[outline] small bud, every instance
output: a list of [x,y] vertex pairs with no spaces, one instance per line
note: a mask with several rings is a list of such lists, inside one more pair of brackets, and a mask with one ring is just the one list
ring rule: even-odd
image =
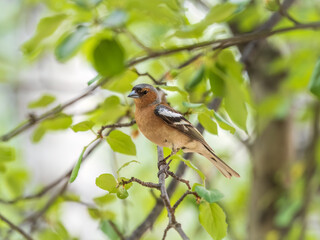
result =
[[128,197],[129,195],[127,191],[124,186],[119,186],[119,188],[117,190],[117,197],[120,199],[124,199]]
[[264,0],[264,4],[265,8],[269,10],[270,11],[277,11],[279,10],[279,6],[278,2],[279,4],[278,0]]

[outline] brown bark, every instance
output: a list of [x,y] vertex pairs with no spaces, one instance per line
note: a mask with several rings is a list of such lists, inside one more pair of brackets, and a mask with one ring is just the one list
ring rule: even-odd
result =
[[[260,120],[258,114],[256,123],[257,135],[251,149],[253,170],[249,211],[249,223],[248,240],[266,239],[269,232],[278,229],[274,224],[277,213],[276,203],[286,191],[286,183],[290,160],[292,159],[293,149],[291,139],[291,117],[289,113],[286,117],[272,119],[266,124]],[[280,84],[286,75],[285,71],[272,76],[268,71],[268,64],[278,58],[280,53],[264,41],[259,43],[258,47],[246,61],[247,70],[251,80],[253,92],[253,97],[256,103],[260,102],[271,94],[276,93]]]

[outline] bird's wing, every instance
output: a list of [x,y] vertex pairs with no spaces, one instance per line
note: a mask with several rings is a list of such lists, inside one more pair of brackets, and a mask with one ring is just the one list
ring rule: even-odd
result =
[[161,104],[160,104],[158,105],[157,105],[154,111],[155,115],[161,118],[165,123],[183,133],[188,136],[192,139],[199,141],[204,144],[207,145],[203,137],[199,131],[180,113],[169,107]]

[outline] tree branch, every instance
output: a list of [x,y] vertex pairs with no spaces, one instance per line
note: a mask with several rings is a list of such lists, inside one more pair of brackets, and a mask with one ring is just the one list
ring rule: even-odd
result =
[[302,24],[300,23],[296,20],[288,13],[287,8],[284,8],[282,4],[281,5],[280,0],[276,0],[279,7],[279,11],[280,15],[281,15],[286,18],[290,21],[296,25]]
[[33,240],[33,238],[29,235],[21,228],[13,223],[5,217],[0,213],[0,219],[4,222],[13,230],[21,234],[25,239],[29,240]]
[[139,45],[139,47],[147,52],[152,52],[152,49],[144,45],[132,32],[125,28],[121,29],[121,31],[125,33],[125,35],[126,33],[128,37],[135,42],[138,47]]
[[124,236],[123,235],[114,222],[110,220],[108,220],[109,223],[112,228],[121,240],[125,240]]
[[102,126],[98,132],[96,133],[101,137],[99,138],[103,138],[103,134],[102,133],[105,129],[109,128],[113,129],[115,128],[119,128],[132,126],[137,122],[134,120],[130,121],[132,122],[126,123],[122,123],[116,122],[118,123],[108,125]]
[[149,182],[145,182],[141,180],[134,177],[131,177],[128,181],[122,180],[121,184],[124,185],[134,182],[139,183],[141,185],[149,188],[153,188],[160,189],[160,185],[155,183]]
[[210,46],[217,45],[212,47],[212,50],[221,49],[255,40],[263,39],[274,35],[291,31],[295,30],[310,29],[315,29],[320,27],[320,22],[312,22],[314,23],[301,24],[291,27],[282,28],[272,31],[261,31],[252,33],[248,33],[228,38],[204,42],[175,48],[158,51],[153,52],[148,55],[134,59],[128,62],[126,66],[132,66],[145,61],[151,59],[159,57],[171,55],[178,52],[185,51],[190,51]]
[[165,83],[160,82],[162,81],[157,81],[151,74],[147,73],[139,73],[137,70],[136,73],[140,76],[146,76],[150,78],[153,82],[154,84],[159,85],[165,85]]
[[182,183],[186,184],[187,188],[190,190],[191,188],[190,183],[189,181],[182,178],[178,176],[174,173],[168,170],[166,171],[168,175],[169,175],[178,181],[182,182]]
[[160,187],[161,195],[161,197],[165,206],[167,210],[169,221],[169,223],[167,227],[164,232],[163,238],[161,239],[165,239],[168,231],[170,228],[174,228],[178,233],[183,240],[189,240],[189,239],[181,227],[181,224],[177,222],[174,211],[170,203],[170,199],[167,191],[165,183],[166,175],[167,165],[164,160],[163,149],[163,148],[158,146],[157,148],[158,152],[158,161],[159,171],[158,175]]
[[[278,12],[276,12],[263,24],[255,31],[253,33],[270,30],[271,29],[280,21],[283,16]],[[246,45],[246,46],[242,52],[241,61],[243,62],[247,62],[247,60],[257,45],[258,41],[259,40],[255,40]],[[296,0],[285,0],[281,6],[283,10],[283,11],[287,11],[294,2]]]
[[104,79],[101,83],[87,89],[84,93],[77,97],[65,103],[46,112],[39,116],[32,115],[26,122],[14,129],[8,133],[0,137],[0,141],[7,141],[24,131],[28,129],[37,123],[47,118],[55,115],[59,113],[65,109],[66,108],[72,105],[82,99],[88,96],[96,89],[107,81],[109,79]]
[[[249,33],[224,39],[210,41],[189,45],[176,48],[156,51],[154,51],[145,56],[134,59],[129,60],[126,65],[126,67],[131,67],[142,62],[159,57],[166,56],[179,52],[184,51],[190,51],[207,47],[213,46],[211,50],[222,49],[228,48],[228,47],[256,40],[262,39],[278,34],[290,31],[302,29],[316,29],[320,27],[320,22],[312,22],[314,23],[301,24],[291,27],[283,28],[272,31],[266,30],[267,31],[262,30],[257,32]],[[28,129],[37,123],[47,118],[55,115],[82,99],[88,96],[96,89],[105,83],[110,79],[106,78],[96,85],[91,87],[79,96],[57,107],[46,112],[39,116],[35,116],[31,117],[22,124],[16,128],[4,135],[0,137],[0,141],[7,141]],[[193,61],[202,55],[202,53],[197,55],[190,59],[190,61]],[[286,5],[283,5],[284,10]],[[186,64],[189,64],[187,60]],[[291,1],[293,0],[286,0]]]
[[307,216],[307,211],[309,207],[312,200],[313,189],[313,185],[312,180],[316,173],[317,167],[317,145],[319,138],[319,134],[320,126],[319,128],[320,116],[320,105],[318,101],[314,105],[314,117],[311,130],[311,134],[312,134],[310,143],[306,150],[306,165],[304,175],[304,185],[303,200],[303,204],[301,208],[298,212],[296,217],[299,216],[301,217],[301,222],[302,228],[300,233],[299,240],[305,239],[307,224],[306,218]]
[[187,195],[194,195],[196,198],[198,203],[200,201],[201,197],[195,192],[187,190],[177,201],[173,206],[174,207],[172,207],[175,212],[176,209],[184,199]]
[[53,204],[55,203],[59,196],[63,194],[66,190],[68,185],[68,181],[66,181],[63,185],[61,189],[49,199],[47,203],[38,211],[29,216],[30,217],[25,218],[22,224],[29,222],[31,223],[31,232],[33,232],[35,231],[37,227],[37,223],[40,217],[42,217]]

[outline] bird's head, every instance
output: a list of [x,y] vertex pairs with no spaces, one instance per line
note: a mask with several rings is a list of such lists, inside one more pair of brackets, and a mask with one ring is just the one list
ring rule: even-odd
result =
[[131,92],[128,96],[129,97],[134,98],[135,103],[137,106],[142,107],[148,106],[154,104],[160,103],[160,97],[157,90],[152,86],[148,84],[139,84],[135,86],[134,86]]

